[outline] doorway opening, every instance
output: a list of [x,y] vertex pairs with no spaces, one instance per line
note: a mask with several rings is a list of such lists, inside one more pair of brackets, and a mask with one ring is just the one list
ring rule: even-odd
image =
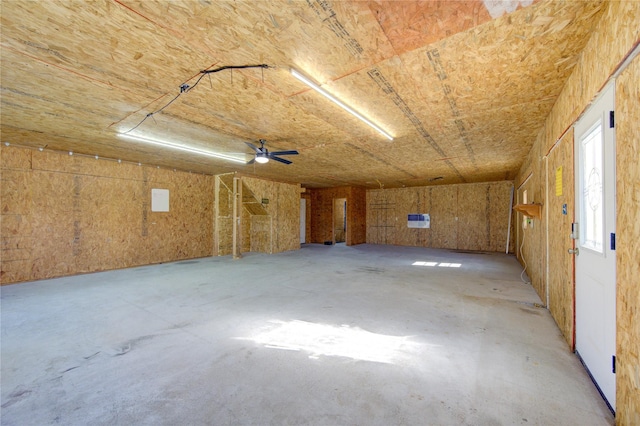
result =
[[347,218],[347,202],[346,198],[335,198],[333,204],[333,240],[334,244],[346,242]]

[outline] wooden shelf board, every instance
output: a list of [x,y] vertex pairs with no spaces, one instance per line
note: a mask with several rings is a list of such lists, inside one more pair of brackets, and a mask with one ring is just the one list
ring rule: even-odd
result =
[[542,204],[533,203],[531,204],[517,204],[512,208],[516,211],[524,214],[527,216],[532,217],[537,219],[541,219]]

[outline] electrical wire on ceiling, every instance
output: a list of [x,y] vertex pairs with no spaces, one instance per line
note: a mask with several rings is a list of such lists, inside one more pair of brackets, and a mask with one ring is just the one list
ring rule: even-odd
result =
[[[123,133],[125,134],[131,132],[136,129],[145,122],[148,118],[153,116],[153,115],[161,112],[176,100],[183,94],[193,89],[197,86],[204,76],[226,70],[253,68],[271,68],[266,64],[259,64],[255,65],[229,65],[220,67],[213,69],[208,69],[200,71],[200,75],[196,81],[192,86],[186,83],[181,84],[179,87],[180,91],[176,96],[163,106],[160,108],[147,114],[137,125]],[[264,72],[262,78],[264,83]]]

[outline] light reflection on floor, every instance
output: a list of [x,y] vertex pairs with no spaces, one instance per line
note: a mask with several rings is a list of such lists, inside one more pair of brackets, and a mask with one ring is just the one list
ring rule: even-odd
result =
[[443,267],[452,267],[457,268],[461,267],[461,263],[440,262],[426,261],[416,261],[411,265],[414,266],[427,266],[432,267],[436,266]]
[[334,356],[374,362],[394,364],[405,361],[419,353],[423,345],[409,340],[411,336],[395,336],[379,334],[346,325],[337,326],[296,320],[288,321],[271,320],[266,327],[255,335],[246,339],[251,340],[266,347],[277,349],[308,352],[310,358],[317,359],[321,356]]

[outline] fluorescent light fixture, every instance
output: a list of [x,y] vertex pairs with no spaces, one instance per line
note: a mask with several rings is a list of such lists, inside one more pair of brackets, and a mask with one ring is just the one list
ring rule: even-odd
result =
[[190,147],[169,142],[156,140],[138,136],[134,136],[122,133],[118,133],[119,137],[149,144],[182,151],[202,155],[225,160],[243,164],[247,163],[246,161],[232,156]]
[[345,110],[386,137],[390,140],[394,138],[377,125],[335,97],[311,80],[294,69],[291,69],[291,74],[296,78],[307,85],[314,90],[319,93]]

